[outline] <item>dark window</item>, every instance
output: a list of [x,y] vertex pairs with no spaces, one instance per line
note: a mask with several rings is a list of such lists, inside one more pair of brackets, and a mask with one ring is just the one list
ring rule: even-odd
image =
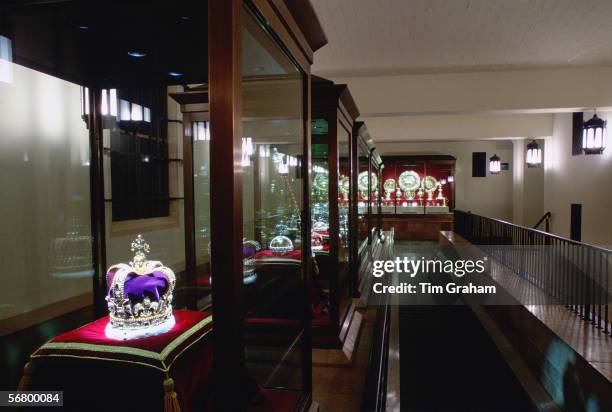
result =
[[473,152],[472,157],[472,177],[486,177],[487,161],[486,156],[486,152]]
[[166,93],[165,87],[141,89],[117,90],[117,106],[118,110],[116,127],[111,129],[110,153],[111,159],[112,217],[113,221],[119,221],[169,216],[169,188],[168,165],[171,160],[168,156]]

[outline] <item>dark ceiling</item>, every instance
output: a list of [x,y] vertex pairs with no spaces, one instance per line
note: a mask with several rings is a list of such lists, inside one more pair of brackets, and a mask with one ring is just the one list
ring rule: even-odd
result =
[[[12,40],[14,62],[79,84],[106,87],[119,87],[169,84],[202,83],[207,82],[208,66],[207,0],[189,1],[174,0],[162,2],[112,1],[76,1],[15,3],[0,5],[0,33]],[[134,57],[129,55],[144,53],[144,57]]]

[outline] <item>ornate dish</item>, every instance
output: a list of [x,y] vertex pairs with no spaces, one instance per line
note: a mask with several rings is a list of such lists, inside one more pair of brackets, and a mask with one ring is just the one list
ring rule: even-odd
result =
[[385,190],[385,191],[392,192],[396,190],[396,181],[393,179],[389,178],[384,181],[384,185],[383,186]]
[[350,181],[348,177],[346,176],[342,176],[339,181],[339,185],[340,191],[341,193],[346,194],[350,193]]
[[358,174],[358,187],[360,191],[366,192],[368,189],[368,171],[364,171]]
[[438,183],[436,179],[434,177],[427,175],[424,179],[423,183],[425,191],[431,191],[435,189],[437,187]]
[[413,191],[417,189],[420,185],[420,179],[418,173],[412,170],[408,170],[401,173],[398,179],[399,186],[404,192],[409,191]]
[[[368,171],[364,171],[358,174],[358,187],[360,191],[366,192],[368,189]],[[371,178],[372,188],[376,188],[378,184],[378,180],[376,174],[372,172],[371,174]]]

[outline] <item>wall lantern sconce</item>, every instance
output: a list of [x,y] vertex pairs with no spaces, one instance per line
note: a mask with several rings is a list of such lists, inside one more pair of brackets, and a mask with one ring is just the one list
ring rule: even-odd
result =
[[495,153],[491,158],[490,156],[490,161],[489,170],[491,174],[495,175],[499,174],[501,170],[501,166],[500,157],[498,157]]
[[584,154],[602,154],[606,145],[606,122],[600,118],[595,113],[591,119],[583,123],[582,148]]
[[537,168],[541,166],[542,162],[542,150],[536,141],[532,140],[527,146],[526,161],[528,168]]

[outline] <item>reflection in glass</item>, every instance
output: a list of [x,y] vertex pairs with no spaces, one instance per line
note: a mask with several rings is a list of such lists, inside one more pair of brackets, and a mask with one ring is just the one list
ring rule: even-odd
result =
[[0,260],[3,266],[0,293],[0,321],[31,312],[27,326],[49,319],[46,308],[53,304],[55,317],[91,304],[92,280],[92,242],[90,206],[89,133],[86,123],[82,117],[81,89],[78,85],[11,62],[9,52],[10,40],[0,37],[0,153],[2,197],[0,205]]
[[367,148],[363,144],[358,144],[358,188],[359,192],[357,195],[358,203],[357,207],[358,211],[358,232],[359,250],[364,247],[368,237],[368,205],[371,201],[371,196],[370,179],[368,179],[370,158]]
[[349,245],[350,240],[349,233],[349,217],[351,193],[350,156],[350,132],[346,131],[338,122],[338,142],[339,164],[339,239],[339,250],[338,254],[339,264],[339,272],[342,273],[348,265],[349,257]]
[[[245,240],[245,258],[249,268],[244,272],[253,280],[245,283],[245,332],[247,365],[250,372],[261,385],[266,387],[273,397],[278,389],[294,391],[296,399],[302,388],[302,322],[304,302],[303,294],[302,239],[303,190],[304,182],[302,170],[303,148],[303,76],[249,13],[245,13],[242,35],[243,51],[243,134],[242,154],[243,236]],[[259,244],[260,249],[251,253],[247,245]]]

